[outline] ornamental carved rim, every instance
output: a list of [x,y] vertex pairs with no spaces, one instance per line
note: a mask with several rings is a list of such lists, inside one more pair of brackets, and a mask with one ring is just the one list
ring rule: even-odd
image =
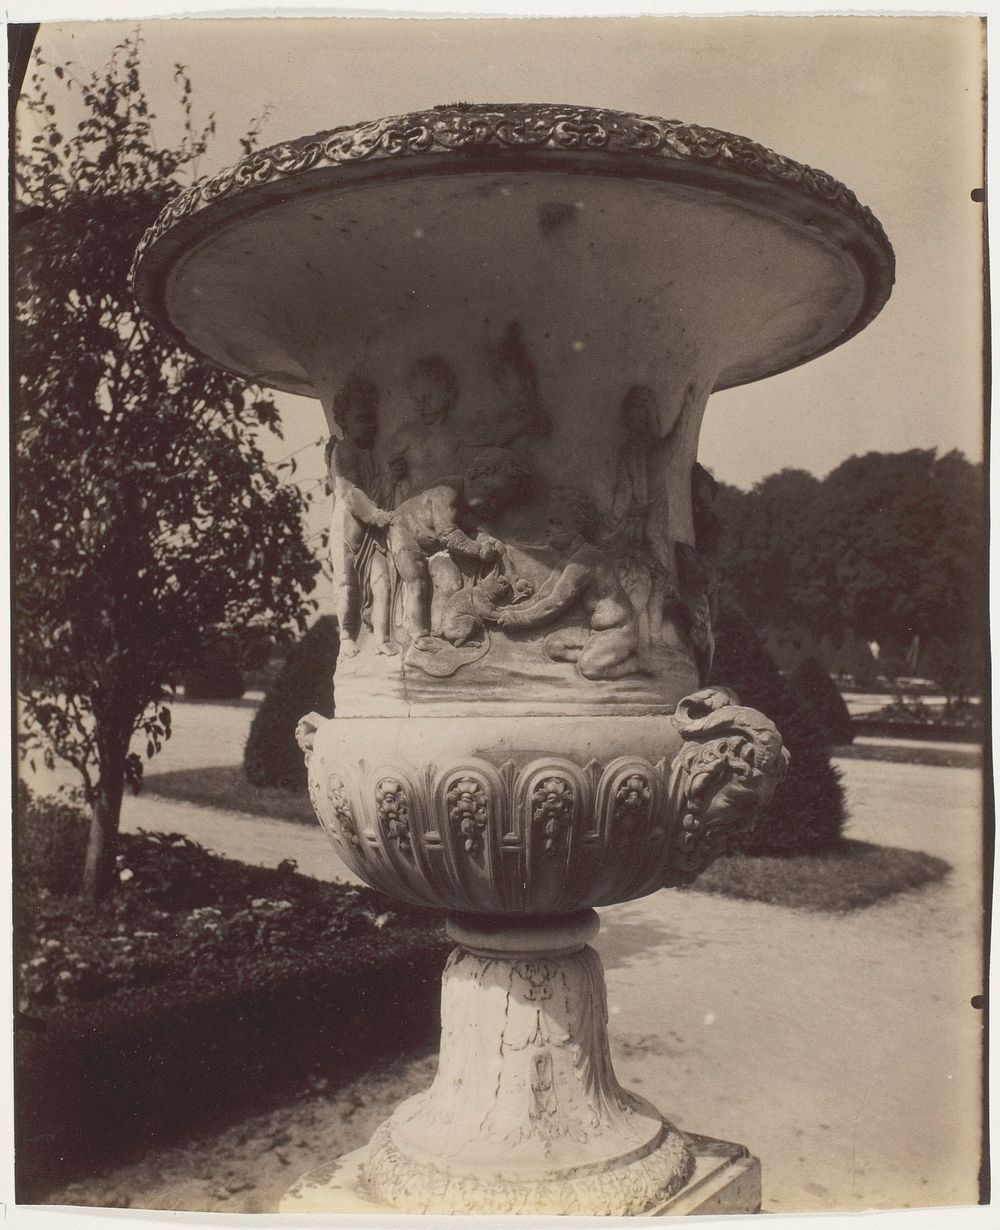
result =
[[180,193],[163,210],[141,240],[132,265],[132,286],[140,292],[139,267],[149,249],[183,220],[214,203],[318,169],[414,159],[426,155],[450,155],[457,160],[477,156],[476,162],[534,152],[627,156],[629,173],[635,174],[635,158],[718,170],[749,181],[791,190],[830,208],[855,224],[882,257],[880,308],[892,284],[893,250],[880,222],[849,188],[829,174],[779,154],[744,136],[680,121],[576,104],[497,104],[456,104],[343,126],[254,151],[232,167],[203,180]]

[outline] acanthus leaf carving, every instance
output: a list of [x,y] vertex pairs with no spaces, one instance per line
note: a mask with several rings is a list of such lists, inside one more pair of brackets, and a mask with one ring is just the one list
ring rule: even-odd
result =
[[553,856],[564,843],[572,824],[575,810],[575,796],[572,784],[566,777],[554,773],[539,780],[531,795],[532,824],[541,835],[545,855]]
[[349,800],[346,785],[342,777],[335,773],[328,774],[326,792],[339,835],[346,839],[355,849],[360,849],[361,843],[356,821]]
[[485,836],[488,823],[490,802],[485,785],[473,774],[459,772],[450,779],[446,794],[450,824],[458,830],[466,852],[474,857],[482,854],[485,846]]

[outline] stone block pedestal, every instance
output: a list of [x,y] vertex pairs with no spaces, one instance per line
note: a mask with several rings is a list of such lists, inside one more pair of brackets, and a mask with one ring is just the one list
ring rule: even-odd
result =
[[[681,1190],[644,1214],[650,1216],[716,1215],[759,1213],[761,1208],[761,1164],[744,1146],[697,1135],[685,1134],[685,1140],[694,1159],[693,1174]],[[367,1195],[362,1174],[366,1148],[360,1148],[306,1174],[292,1187],[282,1200],[278,1211],[283,1214],[399,1214],[399,1210]]]

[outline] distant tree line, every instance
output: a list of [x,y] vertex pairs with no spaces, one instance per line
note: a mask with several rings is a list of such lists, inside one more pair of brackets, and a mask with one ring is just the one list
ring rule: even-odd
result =
[[903,663],[954,692],[978,691],[985,674],[987,599],[986,503],[983,468],[955,450],[938,457],[936,450],[915,449],[900,453],[872,453],[850,457],[822,480],[802,470],[787,469],[766,478],[747,492],[722,483],[713,506],[722,526],[718,553],[720,586],[762,633],[797,627],[819,642],[838,644],[852,637],[880,645],[879,661],[896,670]]

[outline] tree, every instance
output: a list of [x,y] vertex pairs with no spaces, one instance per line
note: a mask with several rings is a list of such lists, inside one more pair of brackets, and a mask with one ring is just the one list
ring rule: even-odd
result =
[[934,450],[914,450],[896,454],[871,453],[846,460],[824,480],[817,504],[816,554],[825,562],[827,600],[836,605],[843,620],[863,639],[897,646],[904,652],[917,635],[923,642],[934,636],[953,642],[983,627],[986,605],[985,507],[981,469],[956,451],[938,458]]
[[955,451],[938,458],[934,450],[914,450],[892,454],[872,453],[848,458],[821,481],[801,471],[785,470],[762,481],[748,493],[722,486],[714,508],[723,525],[719,557],[720,576],[755,625],[788,631],[799,625],[815,638],[844,639],[847,634],[892,647],[905,657],[917,636],[922,644],[933,638],[956,647],[967,637],[984,643],[986,602],[985,498],[982,468]]
[[[129,746],[135,732],[143,732],[149,757],[171,733],[168,700],[179,671],[212,631],[255,624],[272,631],[304,623],[305,598],[319,567],[302,540],[303,498],[268,469],[257,439],[262,429],[281,434],[277,407],[258,391],[193,357],[152,326],[135,304],[128,285],[129,261],[145,228],[192,171],[213,133],[213,122],[196,129],[188,75],[177,66],[181,135],[173,149],[157,143],[140,77],[139,33],[119,43],[105,72],[78,80],[69,65],[48,66],[37,53],[28,94],[21,99],[21,149],[16,164],[14,360],[15,468],[15,652],[26,752],[66,760],[77,769],[93,812],[83,890],[93,900],[110,890],[124,786],[140,787],[142,760]],[[62,80],[85,113],[71,136],[59,132],[46,79]]]
[[267,691],[251,725],[244,753],[244,768],[248,782],[258,786],[278,786],[293,790],[306,788],[307,774],[302,751],[295,740],[295,727],[300,718],[313,711],[329,718],[334,717],[334,693],[333,678],[340,647],[338,623],[334,616],[321,616],[312,626],[303,638],[290,648],[281,671]]
[[830,763],[829,742],[814,712],[790,683],[783,678],[747,618],[725,594],[721,594],[716,629],[716,647],[710,682],[734,688],[742,703],[763,712],[777,727],[791,756],[788,772],[751,834],[738,838],[733,849],[746,854],[779,856],[819,852],[836,847],[843,840],[842,829],[845,821],[843,789],[836,768]]
[[785,469],[762,480],[748,494],[731,487],[722,487],[714,508],[724,527],[720,540],[720,571],[744,611],[755,624],[785,627],[792,623],[800,624],[812,632],[830,630],[821,608],[825,598],[818,585],[814,544],[815,508],[821,481],[806,471]]

